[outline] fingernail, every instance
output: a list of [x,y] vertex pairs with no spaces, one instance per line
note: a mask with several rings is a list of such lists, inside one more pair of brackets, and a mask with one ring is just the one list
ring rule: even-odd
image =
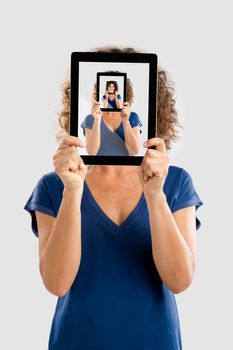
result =
[[147,142],[143,142],[145,143],[142,145],[147,146]]
[[144,175],[144,181],[147,181],[147,176]]

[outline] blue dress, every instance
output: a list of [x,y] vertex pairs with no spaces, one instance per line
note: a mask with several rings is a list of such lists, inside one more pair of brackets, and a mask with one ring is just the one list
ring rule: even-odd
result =
[[[111,131],[102,118],[101,121],[100,128],[101,134],[100,147],[96,155],[100,155],[123,156],[129,156],[132,154],[128,150],[125,144],[124,129],[122,121],[119,126],[115,131]],[[85,137],[85,128],[92,129],[94,122],[94,118],[92,114],[88,114],[82,122],[81,126],[83,129],[83,133]],[[129,117],[129,121],[132,128],[137,126],[141,126],[143,125],[138,116],[136,112],[131,112]]]
[[[78,272],[70,289],[64,296],[58,297],[54,315],[52,320],[48,345],[49,350],[149,350],[181,350],[182,346],[180,325],[175,296],[161,279],[153,261],[148,208],[143,193],[136,206],[126,219],[120,226],[114,223],[104,212],[95,200],[85,181],[81,205],[81,247],[82,251],[81,260]],[[63,183],[56,172],[52,171],[41,176],[23,208],[30,213],[32,231],[38,238],[38,231],[35,213],[35,209],[56,218],[62,199]],[[188,172],[182,168],[170,165],[163,189],[171,212],[190,206],[195,205],[197,210],[203,203],[200,199],[194,187],[192,179]],[[196,217],[196,231],[201,227],[200,220]]]

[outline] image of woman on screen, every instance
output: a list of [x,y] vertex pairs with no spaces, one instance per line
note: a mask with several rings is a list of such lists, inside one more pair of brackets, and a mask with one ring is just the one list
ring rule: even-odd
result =
[[126,96],[127,102],[124,103],[122,111],[118,112],[105,111],[101,111],[100,107],[100,103],[96,101],[96,84],[95,84],[92,97],[93,99],[93,103],[91,113],[86,116],[81,125],[84,134],[86,138],[86,148],[89,155],[110,155],[131,156],[139,154],[140,144],[140,135],[142,132],[140,128],[143,125],[137,113],[132,111],[131,110],[131,104],[133,103],[134,97],[133,91],[130,79],[127,79],[126,86]]
[[105,95],[102,96],[103,108],[111,108],[115,109],[118,108],[122,108],[122,99],[119,93],[119,90],[118,85],[116,81],[107,81],[106,84],[106,90]]

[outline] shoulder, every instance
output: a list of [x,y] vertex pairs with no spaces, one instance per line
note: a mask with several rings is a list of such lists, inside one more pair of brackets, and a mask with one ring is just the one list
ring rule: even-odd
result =
[[190,194],[195,192],[193,181],[191,174],[187,170],[182,167],[177,166],[173,165],[170,165],[169,168],[168,172],[164,185],[164,189],[167,194],[172,197],[176,197],[183,193],[184,195],[190,193]]
[[63,183],[58,174],[54,171],[52,171],[45,173],[42,177],[43,181],[49,186],[59,185],[63,185]]
[[142,126],[144,124],[142,124],[140,119],[137,113],[132,111],[131,112],[129,118],[129,120],[131,124],[132,125],[136,125],[134,126],[138,125]]
[[56,198],[60,198],[62,195],[64,187],[64,185],[61,179],[58,174],[54,171],[50,171],[50,172],[45,173],[41,178],[40,180],[46,189],[50,196],[56,199]]
[[128,118],[132,119],[139,118],[137,113],[132,111],[131,110],[130,117]]
[[172,192],[179,189],[181,182],[182,174],[185,170],[181,167],[176,165],[170,165],[168,171],[168,173],[165,180],[164,186],[167,192]]
[[170,208],[172,208],[174,201],[180,191],[181,180],[181,176],[183,171],[183,168],[175,165],[170,165],[168,171],[166,178],[164,183],[163,190],[166,195],[167,201],[169,205]]
[[84,118],[87,120],[93,120],[94,118],[92,114],[91,113],[89,114]]
[[92,126],[94,122],[94,118],[92,114],[88,114],[84,119],[81,125],[83,127],[92,127]]
[[58,212],[62,199],[64,187],[64,185],[61,179],[58,174],[54,171],[51,171],[46,173],[42,176],[41,180],[43,183],[43,185],[46,190],[47,194],[50,198],[53,204],[56,213]]
[[168,170],[168,174],[172,177],[182,176],[181,175],[182,171],[184,170],[183,168],[176,165],[170,165]]
[[177,183],[177,181],[179,181],[179,185],[184,181],[188,179],[189,181],[192,180],[191,174],[190,174],[188,170],[187,170],[182,167],[174,165],[170,165],[169,168],[167,177],[169,177],[169,180]]
[[173,165],[170,165],[169,168],[170,177],[172,178],[179,179],[180,183],[180,184],[185,181],[187,180],[192,181],[192,177],[189,171],[185,169],[182,167],[177,166]]

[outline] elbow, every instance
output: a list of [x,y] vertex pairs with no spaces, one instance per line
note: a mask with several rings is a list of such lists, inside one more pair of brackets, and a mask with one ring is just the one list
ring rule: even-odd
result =
[[172,286],[169,288],[174,294],[178,294],[183,292],[187,289],[188,289],[192,282],[193,281],[190,281],[186,283],[181,284],[183,285],[178,285]]
[[179,273],[179,272],[175,274],[176,276],[173,280],[173,282],[171,286],[169,287],[171,291],[175,294],[178,294],[184,291],[190,287],[192,283],[194,275],[195,269],[195,259],[192,259],[191,262],[191,266],[184,271],[183,274]]
[[64,284],[65,283],[54,281],[52,279],[45,276],[45,272],[44,274],[43,271],[41,263],[40,262],[39,268],[41,277],[44,285],[46,289],[47,290],[52,294],[58,297],[62,297],[68,292],[69,288],[66,288]]
[[139,153],[140,147],[139,142],[137,142],[137,144],[133,153],[135,154],[133,155],[137,155]]
[[138,154],[139,152],[139,146],[136,146],[138,147],[134,147],[136,148],[131,150],[130,148],[129,151],[133,156],[134,156]]
[[66,295],[68,291],[69,290],[65,290],[61,288],[60,289],[58,288],[53,289],[49,288],[46,287],[47,290],[52,294],[58,297],[62,297]]
[[171,291],[175,294],[178,294],[184,291],[190,287],[192,283],[193,279],[193,274],[185,276],[187,277],[185,278],[184,278],[178,282],[174,283],[169,286],[168,286]]
[[50,281],[46,281],[46,280],[42,278],[43,279],[43,283],[46,289],[52,294],[58,297],[63,297],[68,292],[69,288],[65,288],[63,284],[61,283],[53,283]]

